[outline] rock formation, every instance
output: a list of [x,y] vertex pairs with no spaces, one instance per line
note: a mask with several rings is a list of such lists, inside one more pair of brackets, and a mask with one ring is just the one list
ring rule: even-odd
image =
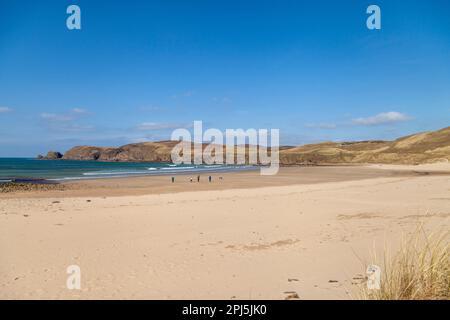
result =
[[39,155],[38,154],[37,159],[44,160],[55,160],[63,158],[63,154],[59,153],[61,152],[53,151],[49,151],[46,156]]

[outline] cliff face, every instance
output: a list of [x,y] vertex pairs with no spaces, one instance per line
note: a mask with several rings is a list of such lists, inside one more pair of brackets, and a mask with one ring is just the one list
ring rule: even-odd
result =
[[63,159],[76,160],[88,160],[111,161],[135,161],[164,162],[171,162],[170,154],[172,149],[178,142],[176,141],[163,141],[161,142],[149,142],[132,144],[126,145],[116,148],[85,146],[78,146],[71,149],[64,154]]
[[[450,126],[437,131],[416,134],[391,141],[378,141],[344,142],[339,143],[331,142],[312,144],[296,147],[280,147],[280,163],[284,165],[311,164],[367,163],[393,163],[414,164],[450,160]],[[63,159],[78,160],[125,161],[171,162],[171,150],[179,142],[175,141],[163,141],[159,142],[150,142],[131,144],[115,148],[84,146],[74,147],[64,154]]]

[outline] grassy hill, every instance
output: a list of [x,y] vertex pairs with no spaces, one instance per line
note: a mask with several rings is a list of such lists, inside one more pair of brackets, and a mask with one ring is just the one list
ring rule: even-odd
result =
[[343,142],[339,143],[331,142],[312,144],[291,148],[280,153],[280,161],[284,164],[296,164],[303,163],[320,164],[327,163],[331,164],[342,163],[368,163],[411,164],[428,163],[432,162],[450,160],[450,127],[436,131],[420,133],[400,138],[393,141],[375,141]]
[[[347,142],[328,142],[292,147],[280,147],[280,164],[285,165],[307,164],[311,165],[326,164],[363,163],[416,164],[450,160],[450,127],[436,131],[420,133],[400,138],[393,141],[369,141]],[[145,142],[125,145],[117,148],[109,147],[77,146],[64,153],[63,159],[78,160],[123,161],[171,162],[170,154],[172,149],[179,142],[175,141],[161,141],[159,142]],[[243,145],[237,148],[244,148]],[[207,147],[206,143],[203,148]]]

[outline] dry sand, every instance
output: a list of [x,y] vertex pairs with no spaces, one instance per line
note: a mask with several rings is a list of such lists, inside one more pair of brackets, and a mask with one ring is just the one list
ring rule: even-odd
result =
[[369,168],[382,169],[392,171],[392,170],[397,172],[402,171],[410,171],[422,173],[448,173],[450,170],[450,162],[446,161],[442,161],[444,162],[439,162],[426,164],[422,164],[411,166],[413,165],[408,165],[386,164],[376,164],[368,165]]
[[[301,299],[347,299],[355,297],[358,285],[373,252],[387,246],[396,247],[402,234],[406,235],[420,222],[425,222],[428,229],[450,228],[450,167],[445,167],[437,172],[414,173],[415,169],[405,170],[353,167],[283,168],[278,176],[263,177],[254,172],[221,174],[223,181],[215,174],[211,185],[205,179],[199,184],[189,182],[188,176],[178,176],[175,184],[170,184],[170,176],[90,181],[70,185],[66,191],[35,192],[7,194],[0,197],[0,298],[25,299],[61,298],[88,299],[140,298],[147,299],[283,299],[295,291]],[[67,290],[66,285],[66,267],[77,264],[81,269],[81,290]]]

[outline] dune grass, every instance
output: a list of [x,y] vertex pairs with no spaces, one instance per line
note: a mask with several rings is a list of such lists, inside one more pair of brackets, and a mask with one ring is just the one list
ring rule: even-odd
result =
[[449,241],[450,231],[445,231],[432,234],[428,233],[424,230],[423,226],[419,226],[415,232],[407,239],[402,241],[399,251],[392,255],[386,249],[381,262],[375,258],[373,263],[382,267],[381,280],[381,286],[379,290],[370,290],[365,287],[362,290],[363,299],[386,300],[449,300],[450,296],[450,268]]

